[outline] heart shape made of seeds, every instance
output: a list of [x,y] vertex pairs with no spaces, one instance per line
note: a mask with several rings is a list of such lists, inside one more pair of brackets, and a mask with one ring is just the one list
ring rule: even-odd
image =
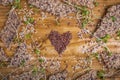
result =
[[72,39],[72,35],[69,31],[62,34],[60,34],[56,31],[51,31],[48,37],[51,42],[51,43],[54,47],[56,51],[60,54],[63,52],[65,51],[63,50],[65,50],[67,45],[69,44],[71,39]]

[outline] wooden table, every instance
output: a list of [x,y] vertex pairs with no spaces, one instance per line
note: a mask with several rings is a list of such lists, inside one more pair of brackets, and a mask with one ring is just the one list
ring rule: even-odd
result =
[[[40,48],[41,52],[41,56],[43,56],[47,58],[48,59],[54,59],[55,61],[57,60],[61,62],[60,70],[64,69],[66,63],[68,65],[67,69],[69,73],[69,77],[73,77],[74,75],[75,74],[83,71],[87,69],[88,68],[83,69],[79,68],[74,70],[73,66],[77,65],[79,63],[78,60],[81,59],[86,59],[87,55],[82,53],[81,48],[84,44],[86,47],[87,43],[89,43],[92,39],[94,42],[94,39],[87,36],[87,37],[83,39],[83,40],[78,37],[78,33],[81,29],[76,25],[76,20],[74,19],[67,19],[65,18],[60,20],[60,24],[58,25],[57,25],[54,17],[49,15],[47,15],[47,18],[43,20],[41,20],[41,16],[39,10],[38,12],[34,12],[36,13],[31,16],[35,18],[36,23],[34,27],[35,27],[36,33],[32,35],[33,39],[42,42],[40,41],[45,41],[42,43],[42,47]],[[72,39],[70,43],[67,47],[67,48],[63,53],[61,57],[58,54],[55,50],[53,46],[51,44],[49,40],[48,38],[47,40],[47,35],[49,34],[51,30],[55,30],[61,33],[62,34],[63,32],[70,31],[72,34]],[[120,0],[98,0],[96,1],[100,4],[98,6],[93,9],[94,15],[94,17],[102,18],[105,13],[107,8],[108,7],[112,5],[120,3]],[[6,19],[7,21],[7,17],[9,10],[12,8],[9,6],[5,7],[5,6],[0,5],[0,32],[4,26]],[[120,52],[120,42],[118,39],[117,41],[112,38],[112,39],[109,40],[107,44],[111,51],[114,52]],[[97,70],[102,69],[102,64],[101,64],[95,59],[93,59],[92,62],[92,64],[90,64],[90,67]],[[93,32],[95,30],[96,26],[99,21],[99,19],[94,19],[94,23],[95,25],[90,26],[90,25],[86,27]],[[11,72],[11,69],[5,68],[0,68],[0,72],[3,73],[7,73]],[[4,48],[7,54],[7,55],[11,56],[13,53],[14,49],[10,50]],[[25,0],[22,0],[22,6],[26,6]],[[27,44],[31,43],[32,40],[26,40]],[[0,46],[4,46],[2,42],[1,41]],[[120,80],[120,78],[116,78],[115,80]],[[25,27],[25,25],[21,26],[24,27]],[[81,64],[79,65],[83,65],[85,64]],[[48,71],[52,71],[48,69]],[[21,13],[20,16],[22,16]],[[12,46],[14,46],[13,44]]]

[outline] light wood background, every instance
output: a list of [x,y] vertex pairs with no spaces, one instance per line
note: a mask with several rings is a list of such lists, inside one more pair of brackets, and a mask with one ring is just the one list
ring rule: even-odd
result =
[[[74,66],[79,63],[78,62],[77,60],[81,58],[81,57],[84,58],[88,55],[84,54],[82,54],[80,47],[87,44],[87,43],[92,39],[88,37],[83,40],[79,38],[78,37],[78,32],[80,31],[80,27],[79,29],[76,24],[76,20],[72,19],[61,19],[60,21],[60,25],[56,25],[55,18],[52,16],[48,15],[48,16],[49,17],[44,20],[39,20],[37,19],[41,17],[40,12],[37,12],[33,15],[32,15],[35,19],[36,20],[35,29],[38,32],[32,35],[34,40],[36,40],[40,41],[44,40],[41,50],[41,55],[49,59],[53,59],[55,60],[59,59],[59,60],[61,63],[61,69],[60,67],[61,71],[65,66],[64,61],[68,65],[67,69],[69,73],[69,77],[73,77],[73,75],[79,72],[81,72],[86,69],[76,69],[74,73],[72,67],[73,66]],[[55,30],[61,33],[62,34],[63,32],[70,31],[72,34],[72,39],[70,43],[67,47],[67,48],[60,57],[53,47],[48,39],[46,39],[48,34],[49,34],[51,30]],[[93,11],[95,16],[93,17],[96,17],[101,18],[105,12],[107,7],[111,6],[112,5],[120,3],[120,0],[98,0],[96,1],[100,4],[96,7],[95,7]],[[10,6],[5,7],[5,6],[0,5],[0,32],[3,28],[6,20],[7,20],[7,16],[9,11],[11,8]],[[109,40],[107,44],[111,51],[114,52],[120,52],[120,40],[115,41],[113,38]],[[95,59],[93,59],[92,62],[91,68],[94,69],[102,69],[102,64],[101,64]],[[100,20],[96,19],[94,21],[95,25],[93,26],[87,26],[87,28],[93,32],[96,27],[96,26],[99,21]],[[4,73],[8,73],[12,70],[10,69],[2,68],[1,67],[0,72],[4,74]],[[12,50],[8,50],[5,48],[7,54],[10,55],[14,52]],[[22,1],[22,5],[24,6],[26,5],[25,2],[27,1],[23,0],[20,0]],[[30,40],[29,40],[25,42],[27,42],[27,44],[29,44]],[[4,47],[4,46],[1,42],[0,45]],[[119,77],[118,79],[114,79],[116,80],[120,80]],[[71,23],[68,25],[69,21]],[[81,65],[83,65],[82,63]]]

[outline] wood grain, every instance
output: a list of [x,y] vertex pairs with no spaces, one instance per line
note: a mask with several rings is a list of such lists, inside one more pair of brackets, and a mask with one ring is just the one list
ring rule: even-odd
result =
[[[36,33],[32,35],[33,39],[39,41],[44,40],[44,42],[41,49],[41,55],[49,59],[53,59],[54,58],[55,60],[59,59],[61,63],[67,62],[65,63],[69,66],[68,67],[67,69],[69,73],[69,77],[73,77],[77,72],[81,72],[85,70],[86,68],[84,70],[82,69],[76,69],[74,73],[72,66],[74,66],[78,64],[78,62],[77,60],[81,58],[86,58],[87,55],[82,53],[82,51],[80,49],[81,46],[85,45],[92,39],[88,37],[87,38],[83,40],[79,38],[78,37],[78,33],[80,30],[80,29],[76,24],[76,20],[71,19],[67,19],[65,18],[60,20],[60,25],[56,25],[55,18],[52,16],[48,15],[48,17],[44,20],[38,20],[38,18],[41,18],[40,12],[38,12],[31,16],[35,18],[36,22],[35,26]],[[61,33],[63,33],[67,31],[70,31],[72,34],[72,39],[70,43],[67,47],[67,48],[64,52],[61,57],[58,54],[55,50],[53,46],[52,46],[50,42],[47,38],[47,36],[50,32],[51,30],[55,30]],[[98,4],[99,3],[98,7],[95,7],[93,11],[94,12],[94,16],[99,18],[103,17],[104,13],[106,12],[106,8],[107,8],[112,5],[119,4],[120,2],[120,0],[97,0]],[[5,7],[5,6],[0,5],[0,31],[2,30],[5,24],[5,22],[7,19],[7,15],[11,7],[9,6]],[[107,44],[111,51],[114,52],[120,52],[120,41],[115,41],[113,38],[109,40]],[[101,64],[95,59],[93,59],[92,62],[91,68],[97,70],[102,69],[102,64]],[[1,68],[0,67],[0,72],[4,74],[8,73],[12,71],[11,69]],[[96,26],[87,26],[87,28],[91,30],[93,32],[96,27]],[[10,55],[12,54],[14,50],[8,50],[5,48],[7,54]],[[23,6],[27,5],[25,3],[26,0],[22,0],[22,4]],[[64,68],[65,64],[61,64],[61,71]],[[95,25],[100,21],[96,19],[94,21]],[[32,41],[30,40],[27,41],[27,45],[28,44]],[[4,46],[1,41],[0,46]],[[120,78],[116,78],[115,80],[120,80]],[[67,24],[70,23],[69,25]],[[85,64],[80,64],[83,65]],[[22,27],[24,27],[23,25]]]

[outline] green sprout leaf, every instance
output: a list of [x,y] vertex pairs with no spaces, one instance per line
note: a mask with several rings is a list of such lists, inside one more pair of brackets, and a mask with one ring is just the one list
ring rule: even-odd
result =
[[97,53],[93,53],[93,56],[97,59],[99,59],[99,54]]
[[120,30],[118,31],[117,32],[117,36],[120,37]]
[[102,40],[98,38],[97,37],[96,42],[100,42]]
[[82,7],[82,14],[83,16],[87,16],[91,13],[90,12],[86,7]]
[[21,7],[20,2],[22,1],[20,0],[15,0],[15,1],[13,6],[18,9],[22,8]]
[[84,19],[82,22],[82,28],[84,28],[88,23],[88,19]]
[[19,45],[22,41],[22,39],[15,37],[13,41],[16,43],[19,43]]
[[95,1],[94,4],[96,8],[99,4],[99,3]]
[[110,35],[106,34],[105,36],[101,38],[103,42],[107,43],[105,42],[109,41],[107,40],[110,39]]
[[33,5],[29,5],[30,9],[31,8],[35,7]]
[[32,72],[32,73],[36,75],[38,72],[38,68],[35,66],[34,65]]
[[112,54],[112,52],[107,49],[109,48],[105,47],[104,48],[107,53],[108,51],[108,56],[111,56]]
[[45,72],[45,68],[41,68],[40,72],[41,71],[43,74]]
[[39,55],[40,54],[40,50],[36,49],[34,49],[34,52]]
[[24,66],[25,64],[25,60],[22,60],[21,62],[21,66]]
[[108,56],[112,56],[112,52],[110,52],[109,51]]
[[20,3],[20,0],[15,0],[15,3]]
[[33,24],[34,23],[34,19],[29,17],[28,17],[26,21],[25,20],[25,24],[31,24],[29,23]]
[[6,65],[6,63],[4,62],[0,62],[0,68],[3,67],[7,66]]
[[116,34],[117,35],[115,39],[118,40],[120,40],[120,30],[118,30]]
[[98,71],[97,75],[99,79],[100,79],[104,80],[105,78],[104,77],[105,73],[102,69],[101,71]]
[[78,10],[82,10],[82,7],[78,6],[79,5],[74,5],[74,9],[75,8]]
[[108,51],[108,48],[106,47],[104,47],[105,51]]
[[44,59],[40,58],[39,57],[39,61],[40,63],[44,62]]
[[115,16],[111,16],[112,21],[115,22],[116,21],[116,17]]
[[31,37],[31,33],[29,33],[25,35],[25,37],[26,39],[30,39]]

